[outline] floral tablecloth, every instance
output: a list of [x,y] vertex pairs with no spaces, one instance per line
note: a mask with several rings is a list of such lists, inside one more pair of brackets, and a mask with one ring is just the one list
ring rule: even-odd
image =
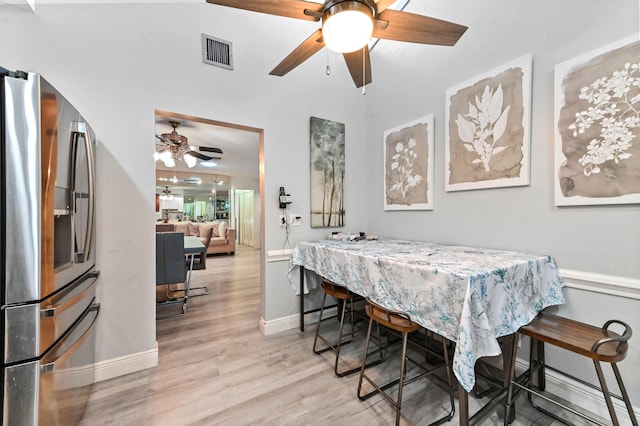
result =
[[[302,266],[383,306],[408,313],[413,320],[425,328],[456,342],[453,369],[458,381],[467,391],[471,391],[475,383],[474,365],[479,357],[500,355],[501,351],[496,339],[514,332],[523,325],[527,324],[545,307],[564,303],[562,288],[564,283],[551,256],[457,246],[447,246],[429,243],[384,239],[377,240],[345,241],[327,240],[297,243],[290,256],[289,275],[296,266]],[[293,289],[298,294],[300,289],[294,285]]]

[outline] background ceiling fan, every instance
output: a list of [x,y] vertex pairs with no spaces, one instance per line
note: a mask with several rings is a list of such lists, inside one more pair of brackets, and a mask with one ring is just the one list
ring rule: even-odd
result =
[[178,121],[170,120],[169,123],[173,129],[170,133],[164,133],[155,136],[159,141],[156,145],[156,160],[162,160],[166,167],[174,167],[176,160],[185,162],[190,167],[194,167],[198,158],[203,161],[218,160],[222,157],[202,154],[204,152],[219,154],[223,154],[222,149],[215,147],[210,147],[189,145],[187,137],[179,134],[176,129],[182,124]]
[[[283,76],[326,46],[342,53],[356,87],[361,87],[372,82],[369,51],[367,44],[371,37],[392,40],[426,44],[454,46],[468,27],[437,19],[411,13],[387,9],[397,0],[327,0],[322,4],[301,0],[206,0],[209,3],[252,11],[316,22],[322,20],[322,28],[317,30],[297,47],[279,64],[269,74]],[[353,29],[359,26],[358,21],[364,26],[362,39],[346,47],[340,43],[353,40]],[[347,31],[343,34],[339,28],[342,22]]]

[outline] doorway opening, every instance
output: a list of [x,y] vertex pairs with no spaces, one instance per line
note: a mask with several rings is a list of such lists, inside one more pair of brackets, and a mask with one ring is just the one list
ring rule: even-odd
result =
[[235,245],[243,245],[260,250],[260,281],[261,315],[264,315],[264,257],[262,251],[264,237],[263,170],[263,153],[264,133],[262,129],[163,110],[155,110],[156,172],[156,220],[160,222],[171,219],[180,221],[207,222],[213,221],[226,222],[228,227],[235,229]]

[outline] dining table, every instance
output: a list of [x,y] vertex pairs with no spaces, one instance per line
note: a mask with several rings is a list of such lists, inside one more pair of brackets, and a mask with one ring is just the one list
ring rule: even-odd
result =
[[206,246],[195,236],[184,236],[184,244],[185,256],[187,259],[189,265],[188,269],[187,276],[185,283],[185,297],[188,298],[189,294],[188,294],[190,287],[190,282],[193,269],[195,254],[206,255]]
[[[156,232],[156,286],[166,286],[166,294],[164,299],[156,302],[156,306],[161,306],[177,304],[181,304],[182,309],[180,313],[157,317],[155,319],[168,319],[182,316],[186,314],[191,287],[190,286],[195,254],[206,253],[206,247],[196,236],[185,236],[179,232]],[[182,289],[170,290],[170,284],[179,284],[178,280],[184,280]],[[183,297],[175,297],[169,293],[174,292],[183,292]],[[180,242],[183,247],[179,247]]]
[[[522,326],[529,323],[544,308],[565,303],[562,291],[564,283],[552,256],[513,251],[384,238],[356,240],[325,240],[298,242],[290,254],[288,273],[294,292],[300,295],[300,328],[304,331],[304,315],[310,311],[304,311],[304,294],[317,287],[317,281],[305,279],[306,271],[314,271],[312,275],[322,277],[389,309],[405,312],[419,325],[455,343],[452,368],[459,384],[460,424],[469,424],[468,393],[472,391],[476,382],[475,365],[480,358],[500,355],[503,351],[497,339],[504,336],[512,336]],[[292,277],[295,268],[299,268],[299,284],[295,285]]]

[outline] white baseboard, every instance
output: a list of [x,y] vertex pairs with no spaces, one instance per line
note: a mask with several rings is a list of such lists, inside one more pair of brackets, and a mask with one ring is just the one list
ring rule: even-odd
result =
[[[547,370],[545,375],[546,381],[546,390],[552,394],[562,398],[573,406],[582,408],[586,412],[591,413],[604,419],[610,422],[610,416],[603,395],[596,390],[553,371]],[[613,397],[613,402],[620,425],[621,426],[632,426],[626,407],[622,401]],[[619,394],[615,381],[609,385],[610,391]],[[640,419],[640,407],[634,407],[635,417]],[[518,364],[523,371],[527,368],[527,364],[517,361]]]
[[[262,334],[266,336],[285,331],[298,328],[300,324],[300,316],[297,314],[269,321],[265,321],[263,317],[260,320],[260,329]],[[313,325],[317,323],[319,316],[319,312],[314,312],[305,316],[305,326],[309,325]],[[337,315],[337,311],[336,306],[325,310],[323,318],[329,318]]]
[[91,365],[74,368],[66,369],[56,372],[56,388],[63,389],[68,389],[77,388],[113,378],[150,368],[158,366],[158,351],[156,342],[155,348],[151,350],[96,363]]
[[96,363],[94,369],[94,381],[97,382],[121,376],[146,369],[158,366],[158,347],[156,342],[154,349],[108,360]]

